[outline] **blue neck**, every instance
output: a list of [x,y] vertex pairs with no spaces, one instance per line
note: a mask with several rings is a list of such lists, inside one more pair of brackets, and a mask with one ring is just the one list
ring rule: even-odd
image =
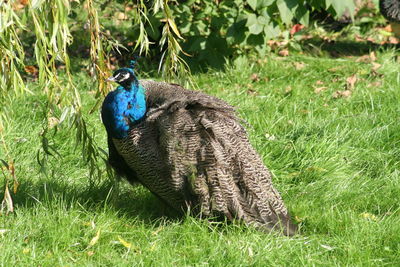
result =
[[118,87],[107,95],[103,103],[102,110],[102,119],[108,133],[110,135],[114,138],[121,139],[128,136],[130,128],[141,120],[145,116],[146,110],[145,90],[136,79],[135,81]]

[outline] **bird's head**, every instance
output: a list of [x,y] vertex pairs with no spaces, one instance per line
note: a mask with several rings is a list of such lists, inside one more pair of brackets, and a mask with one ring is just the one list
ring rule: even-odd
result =
[[109,81],[116,82],[126,88],[130,88],[130,86],[132,83],[136,83],[138,80],[136,76],[134,71],[134,67],[135,61],[132,60],[131,63],[130,68],[121,68],[114,72],[113,75],[106,80]]

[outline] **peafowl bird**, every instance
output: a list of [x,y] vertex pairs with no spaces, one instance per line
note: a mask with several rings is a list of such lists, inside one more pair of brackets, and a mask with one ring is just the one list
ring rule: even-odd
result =
[[133,63],[129,68],[120,68],[107,80],[119,83],[117,88],[106,96],[101,109],[102,120],[108,134],[109,163],[115,170],[117,174],[124,177],[131,183],[139,182],[171,207],[179,211],[189,211],[194,215],[225,218],[229,220],[238,219],[263,231],[277,230],[287,235],[293,235],[296,231],[296,226],[292,224],[287,210],[278,191],[272,185],[270,172],[264,165],[260,157],[249,143],[246,132],[236,115],[233,107],[221,100],[198,91],[187,90],[176,84],[143,80],[139,81],[135,75]]
[[399,38],[400,36],[400,0],[380,0],[379,2],[380,10],[381,14],[389,21],[392,27],[392,29],[396,37]]

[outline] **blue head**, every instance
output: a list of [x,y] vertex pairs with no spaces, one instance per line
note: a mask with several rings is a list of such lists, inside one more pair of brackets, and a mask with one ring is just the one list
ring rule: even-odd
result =
[[135,60],[131,60],[130,63],[130,68],[123,68],[119,69],[112,74],[114,75],[106,80],[116,82],[122,86],[126,89],[130,90],[132,86],[132,85],[136,85],[138,84],[138,80],[136,76],[134,71],[134,67],[136,62]]
[[121,68],[114,72],[113,76],[108,79],[108,81],[114,81],[121,85],[107,95],[103,103],[101,114],[102,114],[102,119],[108,133],[114,138],[123,138],[127,136],[131,127],[138,122],[145,116],[146,110],[145,90],[140,84],[134,72],[134,61],[131,61],[130,68]]

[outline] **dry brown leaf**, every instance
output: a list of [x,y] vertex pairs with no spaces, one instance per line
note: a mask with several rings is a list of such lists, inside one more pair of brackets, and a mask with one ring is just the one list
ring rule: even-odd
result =
[[285,57],[289,56],[289,50],[287,49],[282,49],[284,50],[280,50],[278,53],[278,55],[283,56],[281,57]]
[[306,65],[304,62],[294,62],[294,67],[295,65],[296,70],[300,70],[304,68]]
[[391,24],[388,24],[387,26],[383,28],[384,31],[391,32],[393,31],[392,28]]
[[374,62],[372,62],[372,69],[373,71],[377,71],[382,65],[378,63]]
[[388,43],[393,44],[398,44],[399,43],[399,39],[393,36],[390,36],[388,39]]
[[93,251],[88,251],[87,254],[89,257],[94,255],[96,253]]
[[121,12],[118,12],[117,15],[117,19],[120,20],[124,20],[128,19],[128,17],[125,13]]
[[382,83],[381,81],[376,81],[374,82],[373,82],[367,85],[368,88],[375,87],[379,87],[383,84]]
[[350,96],[351,96],[352,92],[349,90],[345,90],[341,93],[342,95],[342,96],[346,98]]
[[37,76],[38,76],[39,71],[37,67],[36,69],[36,67],[32,65],[29,65],[24,67],[25,72],[31,75],[36,77]]
[[292,87],[291,86],[287,86],[285,89],[285,92],[286,94],[291,92],[292,91]]
[[369,56],[372,62],[376,61],[377,59],[376,53],[373,51],[371,52],[370,52]]
[[48,120],[48,125],[49,129],[51,129],[58,125],[59,121],[58,118],[54,117],[49,117]]
[[324,82],[320,80],[317,80],[315,84],[317,85],[321,85],[325,83]]
[[332,97],[337,99],[338,98],[342,98],[340,97],[346,98],[350,97],[352,93],[350,90],[346,90],[342,91],[337,91],[333,93]]
[[327,70],[330,72],[336,72],[341,69],[340,68],[340,67],[334,67]]
[[366,40],[373,43],[376,43],[376,40],[375,39],[371,37],[367,37]]
[[355,41],[359,42],[363,42],[366,40],[364,38],[358,35],[355,35]]
[[260,81],[260,78],[258,74],[257,73],[253,73],[252,75],[251,73],[250,79],[252,82],[256,82]]
[[346,79],[346,81],[347,85],[346,85],[348,90],[350,90],[354,89],[355,83],[357,82],[358,78],[357,79],[357,74],[355,74],[351,76]]
[[256,91],[257,90],[252,89],[248,89],[247,92],[248,95],[252,95],[255,96],[260,94]]
[[371,61],[370,55],[365,55],[358,57],[356,60],[356,62],[366,63],[370,63]]
[[316,87],[314,91],[317,95],[318,94],[327,89],[327,87],[318,87],[317,88]]

